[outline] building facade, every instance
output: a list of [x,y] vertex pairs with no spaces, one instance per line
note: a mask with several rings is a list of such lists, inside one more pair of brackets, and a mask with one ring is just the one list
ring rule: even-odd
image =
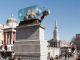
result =
[[2,25],[4,24],[0,25],[0,42],[1,50],[5,50],[12,51],[13,49],[13,45],[16,39],[16,30],[15,29],[18,24],[16,20],[13,16],[12,16],[8,18],[6,22],[6,24]]
[[71,42],[71,47],[78,50],[79,52],[80,48],[80,34],[76,34],[75,37],[74,36]]
[[49,51],[48,55],[49,54],[50,54],[50,58],[53,58],[51,57],[55,58],[55,57],[60,55],[61,54],[60,45],[60,41],[58,28],[57,21],[55,21],[55,25],[53,33],[53,38],[52,39],[48,41],[49,45],[48,47]]
[[3,41],[4,40],[3,35],[3,26],[4,25],[0,24],[0,51],[2,49]]

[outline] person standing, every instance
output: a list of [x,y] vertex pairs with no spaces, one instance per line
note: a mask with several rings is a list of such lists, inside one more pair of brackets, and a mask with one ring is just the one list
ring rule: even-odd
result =
[[65,52],[64,58],[65,56],[65,60],[67,59],[67,54]]

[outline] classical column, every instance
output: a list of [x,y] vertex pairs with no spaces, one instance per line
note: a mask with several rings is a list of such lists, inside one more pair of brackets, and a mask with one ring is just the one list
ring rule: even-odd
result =
[[13,44],[14,44],[16,37],[16,32],[13,32]]
[[11,33],[11,44],[13,44],[13,30]]
[[11,34],[11,38],[12,36],[11,40],[11,44],[14,44],[15,38],[15,32],[12,31]]
[[3,45],[5,49],[6,43],[6,32],[4,32],[4,38]]

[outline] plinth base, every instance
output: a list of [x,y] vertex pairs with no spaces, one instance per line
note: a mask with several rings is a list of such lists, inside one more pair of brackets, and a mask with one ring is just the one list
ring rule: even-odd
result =
[[31,19],[33,20],[25,20],[20,22],[19,25],[19,26],[24,25],[34,24],[38,24],[41,23],[41,20],[35,19]]

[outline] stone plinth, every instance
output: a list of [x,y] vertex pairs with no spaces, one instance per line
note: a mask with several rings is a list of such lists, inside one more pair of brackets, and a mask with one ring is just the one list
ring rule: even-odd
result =
[[[14,51],[15,55],[18,59],[19,56],[21,59],[22,60],[41,60],[42,59],[42,55],[45,53],[42,54],[42,52],[45,52],[41,50],[43,49],[42,46],[43,43],[40,42],[44,41],[44,30],[43,26],[42,26],[39,24],[34,24],[32,25],[26,25],[18,26],[16,29],[16,40],[14,44]],[[44,44],[45,46],[45,43]]]
[[20,26],[16,28],[16,37],[17,41],[20,40],[18,41],[23,40],[21,41],[26,40],[39,40],[39,27],[41,26],[37,25],[28,25],[24,26],[25,25],[21,26]]

